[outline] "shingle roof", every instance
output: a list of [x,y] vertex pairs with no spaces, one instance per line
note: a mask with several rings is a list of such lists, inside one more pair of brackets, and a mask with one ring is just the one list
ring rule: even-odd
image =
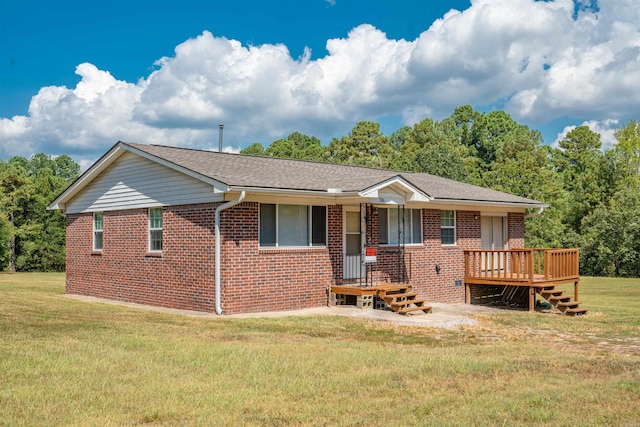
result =
[[541,202],[424,173],[411,173],[347,165],[343,165],[288,159],[252,156],[163,146],[121,142],[124,144],[229,186],[327,192],[331,188],[338,188],[345,192],[359,192],[395,177],[400,177],[433,199],[444,201],[469,201],[544,206]]

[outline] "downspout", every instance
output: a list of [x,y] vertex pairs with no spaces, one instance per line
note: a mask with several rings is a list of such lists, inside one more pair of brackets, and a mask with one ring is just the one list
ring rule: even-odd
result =
[[215,213],[215,246],[214,250],[215,256],[214,261],[215,265],[214,269],[215,283],[215,308],[216,314],[220,315],[222,314],[221,299],[221,287],[220,260],[221,256],[220,217],[221,212],[242,202],[245,198],[245,191],[242,191],[238,198],[217,207]]
[[543,206],[538,209],[538,210],[524,216],[524,219],[528,219],[539,215],[544,211],[545,207]]

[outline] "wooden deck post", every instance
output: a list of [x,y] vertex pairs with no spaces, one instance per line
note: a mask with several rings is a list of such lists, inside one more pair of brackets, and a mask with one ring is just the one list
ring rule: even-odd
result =
[[469,284],[465,282],[465,303],[467,304],[471,304],[471,299],[470,286]]
[[535,287],[531,286],[529,286],[529,312],[531,312],[535,311],[535,296],[536,290],[535,292]]
[[575,302],[579,302],[578,295],[579,297],[579,282],[577,281],[575,282],[574,283],[574,300]]

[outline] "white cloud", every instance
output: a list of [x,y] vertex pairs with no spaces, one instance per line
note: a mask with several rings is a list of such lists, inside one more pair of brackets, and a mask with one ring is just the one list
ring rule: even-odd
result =
[[[602,143],[602,148],[605,149],[611,148],[618,142],[615,136],[615,132],[620,126],[619,120],[615,119],[605,119],[607,120],[599,121],[593,120],[585,121],[581,124],[579,126],[587,126],[592,131],[600,134]],[[555,147],[558,147],[560,142],[565,138],[567,134],[578,126],[571,125],[572,126],[567,126],[558,134],[556,140],[551,144]]]
[[73,154],[76,159],[95,159],[118,140],[207,148],[217,146],[217,124],[225,123],[225,146],[236,150],[258,140],[265,144],[296,130],[325,139],[348,132],[357,121],[401,115],[403,124],[412,124],[428,115],[437,118],[449,115],[454,107],[464,104],[498,106],[531,126],[560,116],[603,126],[603,140],[609,127],[634,116],[640,101],[640,9],[630,0],[610,0],[596,9],[593,1],[579,0],[578,6],[571,0],[542,1],[526,0],[474,0],[466,11],[451,11],[434,23],[414,41],[389,39],[385,33],[366,23],[355,28],[344,38],[327,40],[327,56],[312,60],[308,50],[299,58],[293,58],[285,44],[250,46],[205,32],[176,46],[174,56],[158,59],[155,72],[137,82],[122,81],[88,63],[78,65],[76,73],[82,78],[75,88],[45,86],[32,99],[27,115],[0,119],[0,157],[38,152]]
[[227,153],[238,154],[240,151],[240,149],[233,147],[224,146],[222,150],[223,153]]

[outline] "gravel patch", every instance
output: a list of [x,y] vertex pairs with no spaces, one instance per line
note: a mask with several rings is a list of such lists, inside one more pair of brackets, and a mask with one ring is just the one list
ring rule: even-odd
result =
[[231,318],[257,318],[293,316],[316,316],[320,315],[335,316],[342,316],[356,318],[362,318],[402,325],[406,325],[436,327],[446,329],[454,329],[466,325],[473,325],[478,323],[474,316],[486,314],[499,314],[501,310],[489,307],[464,304],[453,304],[429,303],[432,307],[432,313],[415,312],[407,315],[402,315],[389,311],[384,310],[360,309],[350,306],[321,307],[290,311],[240,314],[225,316]]

